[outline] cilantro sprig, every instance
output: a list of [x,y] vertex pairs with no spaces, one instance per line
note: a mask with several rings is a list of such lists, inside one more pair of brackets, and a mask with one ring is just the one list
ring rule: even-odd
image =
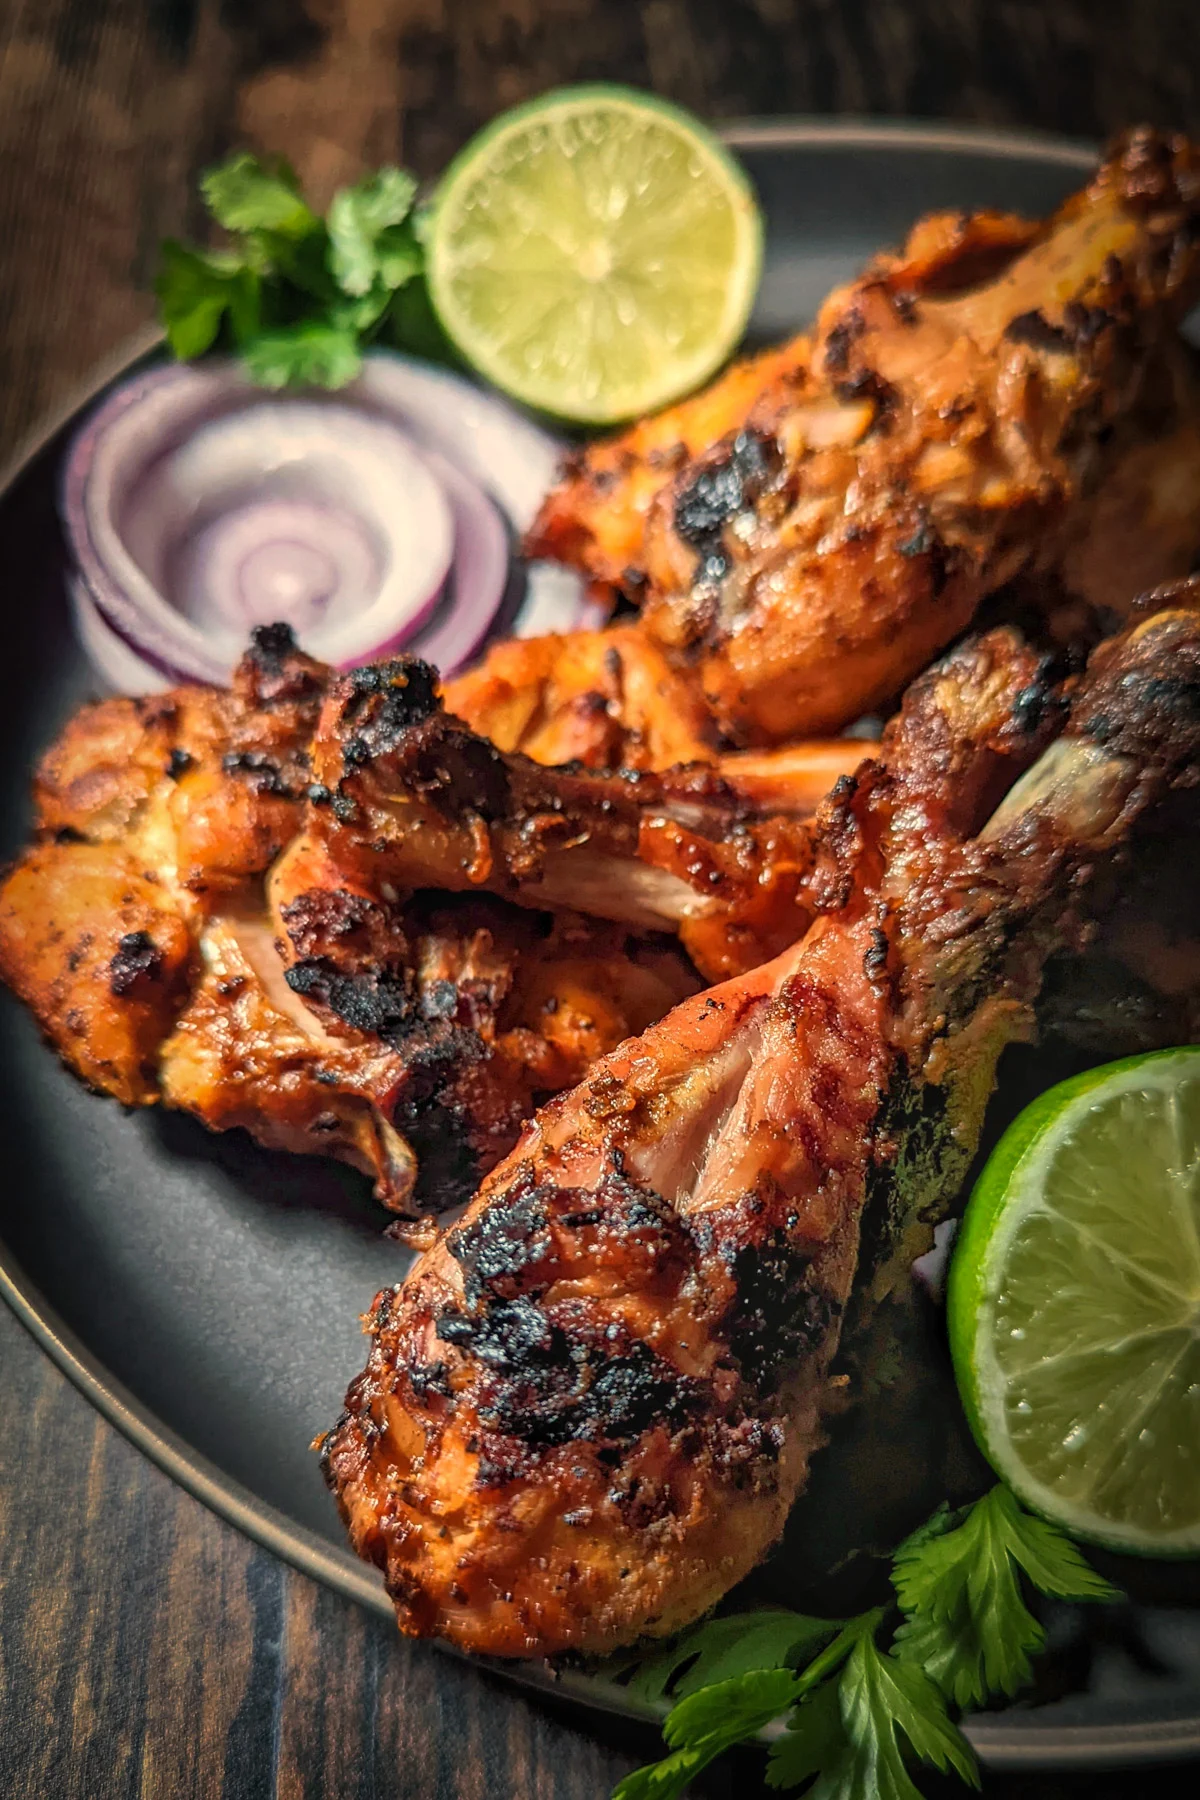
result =
[[360,372],[364,347],[377,340],[440,361],[456,360],[429,301],[424,278],[423,223],[414,176],[389,166],[336,193],[323,220],[307,205],[292,170],[284,162],[266,163],[240,152],[202,177],[201,190],[208,211],[229,240],[223,247],[208,251],[167,239],[163,244],[156,288],[161,319],[172,351],[181,360],[192,360],[219,346],[237,354],[251,380],[270,389],[294,385],[343,386]]
[[714,1757],[774,1726],[765,1780],[772,1789],[805,1793],[809,1800],[921,1800],[910,1769],[924,1763],[978,1787],[975,1755],[957,1723],[960,1711],[994,1697],[1010,1697],[1027,1683],[1045,1636],[1021,1592],[1023,1582],[1044,1594],[1069,1601],[1104,1601],[1120,1597],[1058,1528],[1027,1512],[1002,1483],[973,1505],[953,1513],[945,1506],[893,1552],[891,1573],[898,1604],[837,1622],[773,1608],[704,1622],[638,1665],[626,1683],[629,1694],[650,1704],[674,1701],[662,1727],[669,1755],[620,1782],[612,1800],[674,1800]]

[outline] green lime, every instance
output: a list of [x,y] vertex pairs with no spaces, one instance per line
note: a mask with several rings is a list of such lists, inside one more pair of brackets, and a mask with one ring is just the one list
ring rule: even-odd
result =
[[426,240],[428,284],[440,321],[466,359],[487,379],[522,402],[561,418],[594,424],[613,423],[661,407],[702,383],[726,360],[742,335],[756,293],[761,259],[761,222],[749,181],[716,138],[685,112],[646,95],[617,86],[563,88],[503,115],[463,148],[440,182]]
[[951,1267],[947,1294],[950,1337],[959,1388],[976,1437],[994,1468],[1027,1504],[1079,1535],[1124,1551],[1160,1555],[1200,1554],[1200,1048],[1191,1047],[1120,1061],[1058,1085],[1025,1110],[1001,1140],[971,1196]]

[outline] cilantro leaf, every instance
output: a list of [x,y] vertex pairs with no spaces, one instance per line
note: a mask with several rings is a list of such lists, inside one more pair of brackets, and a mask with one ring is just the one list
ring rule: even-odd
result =
[[156,285],[160,315],[175,356],[189,360],[223,344],[239,352],[249,378],[272,389],[295,384],[339,387],[360,373],[363,347],[377,338],[426,359],[452,365],[462,362],[433,311],[424,278],[424,241],[431,210],[415,206],[416,179],[401,169],[388,166],[336,194],[323,221],[306,205],[292,170],[282,161],[264,162],[240,152],[205,173],[200,186],[211,215],[235,240],[230,250],[206,251],[166,241]]
[[999,1483],[956,1523],[937,1532],[917,1533],[895,1552],[892,1579],[906,1619],[897,1631],[895,1653],[907,1663],[920,1664],[960,1708],[980,1703],[990,1693],[1012,1695],[1032,1677],[1031,1658],[1044,1644],[1044,1632],[1022,1598],[1018,1574],[1021,1569],[1041,1592],[1064,1599],[1101,1600],[1118,1595],[1059,1529],[1024,1511],[1007,1487]]
[[318,224],[299,192],[295,177],[282,161],[269,169],[248,153],[238,153],[205,173],[200,184],[207,207],[217,222],[231,232],[270,231],[291,238],[302,238]]
[[644,1662],[626,1688],[631,1695],[653,1705],[671,1693],[679,1700],[706,1686],[750,1671],[794,1667],[806,1654],[837,1633],[838,1624],[777,1608],[709,1620],[684,1634],[663,1651]]
[[262,332],[242,345],[242,356],[248,375],[259,385],[275,389],[290,385],[311,385],[335,389],[354,379],[361,367],[361,353],[353,331],[317,320],[310,320],[286,328]]
[[424,251],[414,234],[410,222],[383,231],[376,241],[375,251],[380,280],[389,291],[396,291],[424,271]]
[[384,167],[368,178],[337,193],[328,209],[327,222],[331,249],[330,268],[342,291],[354,296],[365,295],[379,275],[389,290],[398,287],[423,265],[415,240],[394,233],[411,212],[417,185],[414,177],[396,167]]
[[945,1700],[937,1687],[920,1669],[879,1651],[871,1635],[861,1635],[836,1682],[827,1682],[795,1709],[787,1731],[774,1747],[767,1780],[774,1787],[794,1787],[815,1777],[808,1800],[921,1800],[908,1771],[900,1733],[916,1756],[944,1773],[953,1770],[963,1781],[978,1786],[978,1771],[972,1750],[946,1712]]
[[793,1671],[778,1668],[752,1671],[704,1688],[681,1701],[667,1717],[662,1732],[672,1755],[627,1776],[616,1788],[611,1800],[676,1800],[696,1774],[727,1749],[757,1733],[787,1710],[798,1696],[798,1681]]
[[213,346],[228,316],[236,336],[245,335],[257,327],[259,277],[234,254],[197,252],[171,239],[161,245],[160,265],[155,284],[160,313],[173,354],[182,361],[197,357]]

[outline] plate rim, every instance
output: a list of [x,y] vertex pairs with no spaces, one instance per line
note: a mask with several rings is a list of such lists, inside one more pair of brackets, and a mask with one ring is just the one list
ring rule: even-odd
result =
[[[259,1498],[195,1450],[122,1385],[70,1329],[25,1273],[7,1243],[0,1237],[0,1296],[45,1354],[109,1423],[190,1495],[223,1520],[292,1567],[389,1620],[393,1611],[380,1577],[347,1550],[340,1550]],[[796,116],[719,121],[718,134],[735,150],[894,148],[1048,162],[1083,171],[1095,164],[1097,145],[1051,133],[879,118]],[[1014,1725],[1012,1712],[982,1716],[966,1722],[966,1732],[985,1766],[1015,1769],[1099,1769],[1159,1764],[1200,1754],[1200,1712],[1151,1721],[1093,1725]],[[61,431],[129,366],[164,343],[162,330],[150,323],[122,343],[20,440],[0,471],[1,500]],[[435,1640],[431,1646],[524,1687],[625,1717],[657,1718],[586,1676],[534,1664],[510,1664],[466,1656]]]

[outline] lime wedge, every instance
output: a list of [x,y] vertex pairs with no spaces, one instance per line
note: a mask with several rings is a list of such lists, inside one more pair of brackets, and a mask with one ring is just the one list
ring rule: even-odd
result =
[[960,1392],[976,1438],[994,1468],[1027,1504],[1079,1535],[1131,1553],[1162,1555],[1200,1554],[1200,1047],[1130,1058],[1064,1082],[1027,1108],[1002,1139],[972,1194],[950,1271],[947,1296],[951,1345]]
[[620,86],[563,88],[505,114],[463,148],[440,182],[426,238],[428,286],[441,323],[466,359],[493,384],[532,407],[575,422],[613,423],[662,406],[702,383],[726,360],[743,333],[756,291],[761,261],[761,222],[747,177],[715,138],[686,112]]

